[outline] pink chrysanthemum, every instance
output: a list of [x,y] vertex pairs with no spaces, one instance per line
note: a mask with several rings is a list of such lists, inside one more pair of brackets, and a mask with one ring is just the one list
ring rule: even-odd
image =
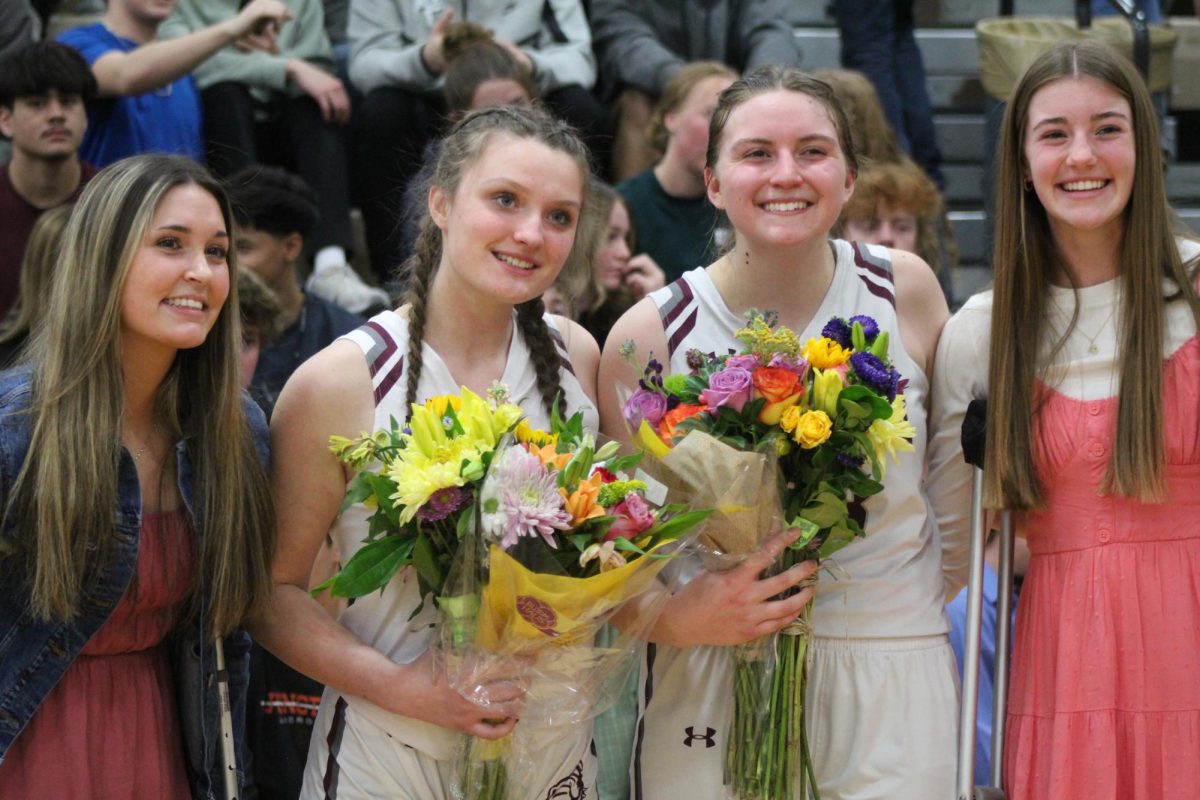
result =
[[572,516],[564,509],[563,499],[557,488],[554,475],[547,471],[537,457],[518,447],[506,452],[496,476],[500,486],[499,498],[500,504],[499,512],[504,520],[504,533],[500,543],[502,549],[507,550],[513,547],[521,537],[541,536],[551,548],[557,548],[553,535],[554,530],[570,530]]

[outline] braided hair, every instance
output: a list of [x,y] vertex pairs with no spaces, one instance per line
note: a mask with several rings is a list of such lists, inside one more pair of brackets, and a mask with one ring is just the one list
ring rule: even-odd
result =
[[[499,134],[534,140],[572,157],[578,165],[585,184],[590,170],[587,149],[572,127],[540,108],[505,106],[483,109],[469,114],[453,126],[443,141],[429,186],[437,186],[448,195],[453,196],[466,169],[481,156],[492,137]],[[401,267],[406,283],[404,301],[408,306],[409,343],[407,357],[406,410],[416,402],[418,386],[423,366],[422,347],[428,315],[427,302],[432,283],[442,257],[442,233],[426,210],[423,216],[413,253]],[[560,391],[559,372],[561,362],[555,342],[544,319],[545,307],[540,296],[516,306],[518,328],[528,347],[535,372],[538,389],[548,414]]]

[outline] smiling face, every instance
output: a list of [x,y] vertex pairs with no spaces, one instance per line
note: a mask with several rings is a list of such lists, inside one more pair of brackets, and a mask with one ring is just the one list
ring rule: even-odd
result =
[[227,259],[230,239],[218,202],[209,192],[194,183],[174,187],[164,194],[136,248],[125,279],[121,302],[122,349],[126,358],[137,359],[162,355],[172,357],[177,350],[201,345],[216,321],[228,295],[230,275]]
[[74,157],[87,127],[87,120],[82,99],[79,95],[61,94],[54,88],[42,94],[14,98],[12,108],[0,107],[0,132],[12,139],[14,152],[26,157],[50,160],[59,160]]
[[464,171],[452,198],[436,185],[430,192],[429,213],[443,235],[443,257],[435,280],[452,281],[454,290],[476,297],[480,301],[517,305],[541,295],[556,279],[572,246],[584,191],[584,175],[575,159],[534,139],[520,138],[507,134],[493,134],[478,157]]
[[836,127],[822,102],[798,91],[772,90],[755,95],[731,110],[718,141],[716,165],[705,171],[709,199],[714,206],[725,211],[741,240],[761,246],[785,246],[825,237],[836,222],[854,187],[854,177],[843,156]]
[[1095,77],[1062,77],[1041,87],[1031,98],[1024,130],[1024,154],[1026,176],[1047,214],[1051,230],[1056,237],[1081,233],[1120,234],[1133,185],[1136,162],[1132,114],[1129,103],[1119,92]]

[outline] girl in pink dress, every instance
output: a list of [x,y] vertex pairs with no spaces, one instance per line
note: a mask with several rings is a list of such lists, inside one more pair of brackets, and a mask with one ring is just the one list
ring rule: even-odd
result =
[[[224,798],[228,777],[240,782],[244,762],[224,764],[220,705],[244,708],[249,643],[239,621],[270,593],[268,562],[274,518],[265,469],[266,429],[262,413],[238,388],[239,330],[232,214],[224,189],[203,166],[183,157],[137,156],[107,167],[88,184],[65,229],[53,284],[25,366],[0,374],[0,657],[0,798]],[[225,670],[218,672],[215,637],[224,642]],[[240,712],[232,730],[234,750],[241,746]],[[229,697],[219,697],[218,683],[227,685]]]
[[956,444],[965,404],[974,396],[988,396],[985,505],[1013,510],[1032,554],[1018,609],[1003,774],[1011,800],[1180,800],[1195,797],[1200,780],[1200,304],[1196,290],[1200,244],[1173,235],[1165,196],[1155,114],[1144,84],[1128,61],[1100,44],[1056,45],[1032,64],[1011,97],[1001,134],[994,290],[972,298],[945,328],[939,349],[929,473],[935,506],[945,532],[965,526],[969,477]]

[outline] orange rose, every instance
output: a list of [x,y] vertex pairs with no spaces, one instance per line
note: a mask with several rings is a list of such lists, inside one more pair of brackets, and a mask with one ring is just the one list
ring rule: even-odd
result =
[[699,404],[681,404],[665,413],[658,426],[659,436],[669,445],[677,434],[676,426],[685,419],[707,411],[707,406]]
[[766,401],[757,418],[765,425],[777,425],[785,409],[797,403],[803,393],[804,388],[799,376],[794,372],[785,368],[759,367],[753,371],[752,378],[755,391]]

